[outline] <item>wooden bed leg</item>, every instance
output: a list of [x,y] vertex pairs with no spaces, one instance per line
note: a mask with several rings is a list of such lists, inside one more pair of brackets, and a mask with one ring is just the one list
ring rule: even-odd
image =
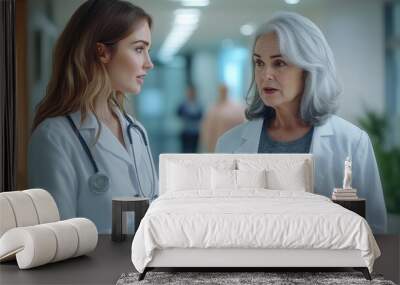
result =
[[147,267],[146,267],[143,272],[139,274],[138,281],[140,281],[144,279],[147,272],[148,271]]
[[356,269],[354,270],[360,271],[362,272],[365,278],[365,279],[370,280],[372,280],[371,276],[367,267],[357,267],[353,269]]

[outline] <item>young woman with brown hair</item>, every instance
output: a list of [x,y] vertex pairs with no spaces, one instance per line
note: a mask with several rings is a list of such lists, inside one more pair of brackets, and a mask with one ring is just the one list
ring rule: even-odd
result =
[[62,219],[74,217],[87,217],[95,223],[100,233],[111,231],[111,201],[114,196],[145,196],[155,198],[158,184],[147,136],[143,126],[125,112],[124,105],[126,93],[138,94],[141,90],[146,73],[153,67],[149,54],[151,43],[151,33],[152,19],[144,10],[125,1],[89,0],[82,4],[71,17],[56,44],[53,56],[53,69],[46,95],[37,107],[29,149],[29,187],[40,187],[49,191],[56,201]]

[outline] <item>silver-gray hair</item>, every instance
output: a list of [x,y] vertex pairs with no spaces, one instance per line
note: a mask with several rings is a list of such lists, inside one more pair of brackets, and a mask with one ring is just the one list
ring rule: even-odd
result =
[[[271,32],[275,32],[279,40],[280,53],[287,58],[293,64],[304,70],[306,74],[303,94],[300,107],[300,115],[302,120],[313,125],[323,124],[326,119],[332,114],[336,112],[338,107],[338,97],[341,92],[341,88],[337,78],[336,69],[333,54],[321,30],[310,20],[296,13],[288,12],[278,12],[267,22],[259,27],[255,34],[252,50],[254,52],[255,45],[259,37]],[[275,112],[273,108],[265,105],[261,99],[257,89],[254,85],[255,78],[254,73],[254,61],[252,80],[246,99],[248,106],[245,112],[246,118],[250,120],[257,118],[264,117],[270,119],[275,116]],[[249,93],[253,93],[252,97]]]

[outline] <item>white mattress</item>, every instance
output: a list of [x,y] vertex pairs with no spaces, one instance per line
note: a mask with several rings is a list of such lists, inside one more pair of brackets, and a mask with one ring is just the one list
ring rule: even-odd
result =
[[173,192],[164,194],[152,203],[141,223],[134,238],[132,246],[132,261],[137,270],[141,273],[152,259],[156,249],[180,248],[229,248],[308,249],[359,250],[366,265],[372,273],[373,262],[380,254],[379,248],[365,219],[354,213],[332,202],[327,197],[305,192],[250,189],[223,196],[199,196],[197,191],[186,191],[178,194]]

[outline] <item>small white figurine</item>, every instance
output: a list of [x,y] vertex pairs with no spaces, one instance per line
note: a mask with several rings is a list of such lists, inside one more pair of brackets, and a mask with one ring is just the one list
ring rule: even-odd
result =
[[352,185],[351,187],[352,181],[352,162],[350,158],[351,157],[347,157],[345,163],[344,174],[343,185],[343,189],[352,189]]

